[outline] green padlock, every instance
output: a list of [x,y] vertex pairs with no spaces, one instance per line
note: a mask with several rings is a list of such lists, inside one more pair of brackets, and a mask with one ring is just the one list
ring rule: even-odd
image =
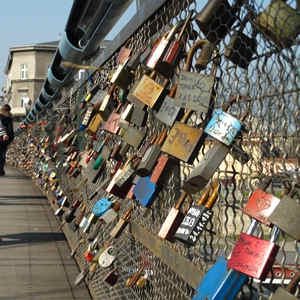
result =
[[300,14],[299,9],[294,9],[287,4],[282,0],[272,0],[270,4],[265,11],[261,12],[256,18],[255,23],[259,30],[260,30],[277,45],[282,48],[286,48],[293,45],[297,36],[300,32]]

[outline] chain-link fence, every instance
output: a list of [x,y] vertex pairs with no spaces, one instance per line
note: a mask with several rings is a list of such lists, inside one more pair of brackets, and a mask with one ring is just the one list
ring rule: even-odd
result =
[[[242,212],[250,194],[266,176],[273,178],[267,191],[279,197],[287,189],[295,201],[299,201],[299,43],[297,36],[299,30],[299,3],[295,1],[212,1],[205,7],[206,1],[183,1],[169,0],[126,41],[126,46],[133,54],[152,47],[162,35],[191,16],[191,20],[182,37],[183,47],[177,63],[167,76],[156,75],[155,80],[169,90],[182,79],[183,69],[198,74],[207,79],[204,85],[198,78],[188,80],[197,86],[197,99],[181,101],[181,106],[192,110],[186,124],[201,131],[211,117],[212,110],[220,108],[227,109],[229,113],[242,121],[243,129],[231,149],[224,150],[215,139],[202,136],[197,145],[191,160],[187,162],[169,157],[169,166],[160,177],[154,200],[149,209],[127,198],[121,201],[120,217],[132,204],[134,208],[129,226],[121,236],[113,241],[116,260],[109,268],[98,267],[87,275],[86,280],[95,299],[190,299],[194,295],[197,284],[219,256],[229,256],[240,233],[246,231],[250,223],[250,218]],[[91,211],[96,200],[110,195],[104,190],[93,200],[87,198],[110,176],[116,161],[107,160],[104,170],[96,182],[91,183],[98,171],[93,170],[93,162],[81,169],[79,176],[75,178],[67,174],[66,159],[69,153],[64,146],[54,150],[51,144],[57,137],[79,127],[85,112],[80,106],[82,98],[98,84],[100,91],[93,97],[101,100],[111,86],[110,80],[112,73],[118,66],[118,50],[83,85],[65,89],[58,105],[42,119],[48,121],[46,127],[39,123],[28,129],[17,138],[10,151],[10,162],[27,170],[45,191],[49,189],[48,177],[40,174],[49,174],[49,170],[55,170],[59,184],[71,203],[76,199],[83,199],[86,215]],[[187,183],[212,150],[222,148],[216,155],[225,157],[212,176],[220,182],[218,200],[212,209],[214,214],[196,244],[190,247],[178,241],[158,240],[157,235],[170,210],[175,204],[181,192],[181,188]],[[266,281],[249,280],[238,295],[239,299],[266,299],[277,286],[286,283],[299,268],[299,243],[282,232],[278,241],[280,248],[271,272]],[[94,150],[109,135],[106,146],[111,149],[125,138],[119,134],[114,134],[100,128],[94,138],[85,132],[76,133],[73,148],[81,153],[86,153],[91,144]],[[63,228],[72,249],[77,241],[83,239],[74,257],[83,270],[89,266],[84,256],[89,243],[81,228],[74,233],[66,223]],[[139,151],[166,127],[170,136],[171,127],[158,120],[156,108],[147,107],[146,136]],[[146,286],[126,287],[126,280],[142,266],[148,278]],[[102,247],[110,239],[109,234],[118,219],[108,224],[102,224],[99,230],[98,247]],[[129,96],[146,70],[142,63],[134,72],[134,79],[129,87]],[[118,273],[118,282],[110,287],[104,280],[113,269]],[[266,239],[270,237],[270,227],[261,224],[262,234]],[[185,65],[188,55],[197,46],[190,68]],[[88,179],[79,192],[71,190],[86,178]],[[199,197],[202,189],[198,189],[192,196],[195,202]],[[130,146],[127,155],[134,155],[137,150]],[[56,201],[51,190],[48,194],[57,208]],[[187,211],[189,204],[186,200],[181,210]],[[202,177],[196,177],[196,186],[201,184]],[[120,89],[114,91],[115,97],[119,97]],[[165,152],[173,154],[172,145]],[[51,140],[45,143],[45,136],[50,136]],[[183,82],[179,93],[184,93]],[[90,62],[97,61],[97,54]],[[214,169],[214,163],[207,168]],[[75,214],[80,214],[81,206]]]

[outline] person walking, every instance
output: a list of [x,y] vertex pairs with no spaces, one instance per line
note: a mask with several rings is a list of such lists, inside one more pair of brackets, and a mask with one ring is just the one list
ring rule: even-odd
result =
[[4,104],[0,109],[0,176],[4,176],[5,174],[4,168],[6,159],[6,154],[8,145],[12,142],[14,138],[13,121],[12,116],[10,112],[11,108],[8,104]]

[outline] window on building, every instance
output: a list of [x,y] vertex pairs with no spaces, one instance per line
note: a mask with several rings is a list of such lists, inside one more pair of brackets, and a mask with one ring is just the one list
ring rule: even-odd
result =
[[21,64],[20,67],[20,79],[23,80],[24,80],[28,79],[28,65],[26,64]]

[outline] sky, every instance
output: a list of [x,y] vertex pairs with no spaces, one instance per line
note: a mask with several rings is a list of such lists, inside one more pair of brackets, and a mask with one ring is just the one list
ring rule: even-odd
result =
[[[1,5],[0,14],[0,35],[1,39],[0,48],[0,90],[3,85],[5,78],[4,73],[4,69],[7,61],[9,48],[14,46],[58,40],[63,32],[74,0],[0,0]],[[121,27],[125,25],[125,24],[135,12],[132,5],[127,12],[119,21],[109,37],[110,39],[114,37]]]
[[64,29],[73,1],[71,0],[28,0],[24,1],[20,0],[1,0],[0,21],[0,35],[1,39],[0,50],[0,87],[3,87],[4,71],[8,55],[9,48],[13,46],[20,45],[58,40]]

